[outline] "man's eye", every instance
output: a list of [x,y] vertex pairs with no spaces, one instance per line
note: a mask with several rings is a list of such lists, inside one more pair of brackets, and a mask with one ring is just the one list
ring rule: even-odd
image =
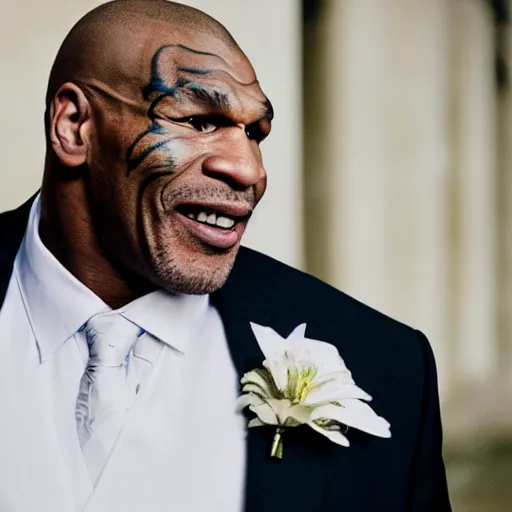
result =
[[211,133],[215,131],[219,126],[219,124],[214,122],[212,119],[208,119],[199,117],[191,117],[185,121],[198,131],[202,133]]

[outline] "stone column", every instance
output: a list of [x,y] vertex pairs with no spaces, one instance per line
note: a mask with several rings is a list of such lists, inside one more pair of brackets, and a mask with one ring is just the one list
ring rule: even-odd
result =
[[[320,59],[310,59],[306,89],[315,95],[310,100],[306,94],[306,144],[313,143],[306,165],[308,204],[308,262],[312,270],[339,287],[381,310],[421,329],[429,336],[436,352],[441,382],[444,390],[448,376],[447,301],[447,267],[449,251],[447,226],[448,128],[446,112],[448,96],[448,8],[446,0],[417,1],[401,0],[381,0],[375,3],[356,0],[330,0],[318,14],[322,28],[313,39],[321,50],[314,52]],[[327,249],[327,257],[320,261],[318,257],[319,245]],[[311,223],[322,225],[319,231]],[[308,131],[308,119],[313,127]]]
[[492,13],[487,4],[479,0],[451,0],[452,68],[452,159],[453,165],[451,198],[454,223],[452,233],[454,249],[452,262],[451,311],[453,315],[453,335],[456,353],[453,363],[453,369],[459,387],[467,393],[472,389],[480,389],[494,377],[498,354],[496,331],[497,304],[496,299],[496,164],[496,98],[494,29]]
[[512,250],[512,103],[512,27],[508,24],[500,28],[500,53],[501,73],[498,110],[499,130],[498,136],[499,162],[498,187],[498,245],[499,250],[498,281],[499,291],[497,308],[499,315],[498,329],[499,345],[498,372],[501,387],[512,396]]

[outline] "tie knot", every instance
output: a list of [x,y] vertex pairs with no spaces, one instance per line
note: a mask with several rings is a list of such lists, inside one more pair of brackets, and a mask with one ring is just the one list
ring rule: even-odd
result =
[[88,344],[90,360],[89,358],[89,365],[116,367],[123,365],[127,358],[131,349],[139,337],[141,330],[138,326],[117,313],[104,313],[92,317],[87,323],[85,329],[85,336]]

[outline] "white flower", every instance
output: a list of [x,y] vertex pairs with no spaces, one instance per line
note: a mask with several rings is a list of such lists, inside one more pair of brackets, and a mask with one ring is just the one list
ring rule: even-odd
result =
[[249,422],[249,427],[268,425],[276,426],[277,430],[272,449],[272,455],[282,458],[282,434],[286,427],[293,427],[306,424],[339,445],[349,446],[349,442],[342,429],[350,427],[384,438],[391,438],[390,425],[384,418],[380,417],[365,403],[360,400],[370,401],[371,397],[356,385],[337,349],[333,345],[305,337],[306,324],[299,325],[285,340],[271,328],[250,323],[264,356],[263,368],[253,370],[245,374],[241,380],[243,393],[238,402],[240,409],[247,407],[258,416]]

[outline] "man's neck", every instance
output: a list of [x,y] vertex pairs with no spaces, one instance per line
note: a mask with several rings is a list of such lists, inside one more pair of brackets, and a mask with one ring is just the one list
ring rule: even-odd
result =
[[41,216],[39,228],[40,237],[44,245],[67,270],[112,308],[117,309],[156,289],[156,285],[126,269],[121,269],[110,260],[101,249],[92,226],[92,220],[87,210],[85,188],[81,181],[49,184],[45,178],[41,193]]

